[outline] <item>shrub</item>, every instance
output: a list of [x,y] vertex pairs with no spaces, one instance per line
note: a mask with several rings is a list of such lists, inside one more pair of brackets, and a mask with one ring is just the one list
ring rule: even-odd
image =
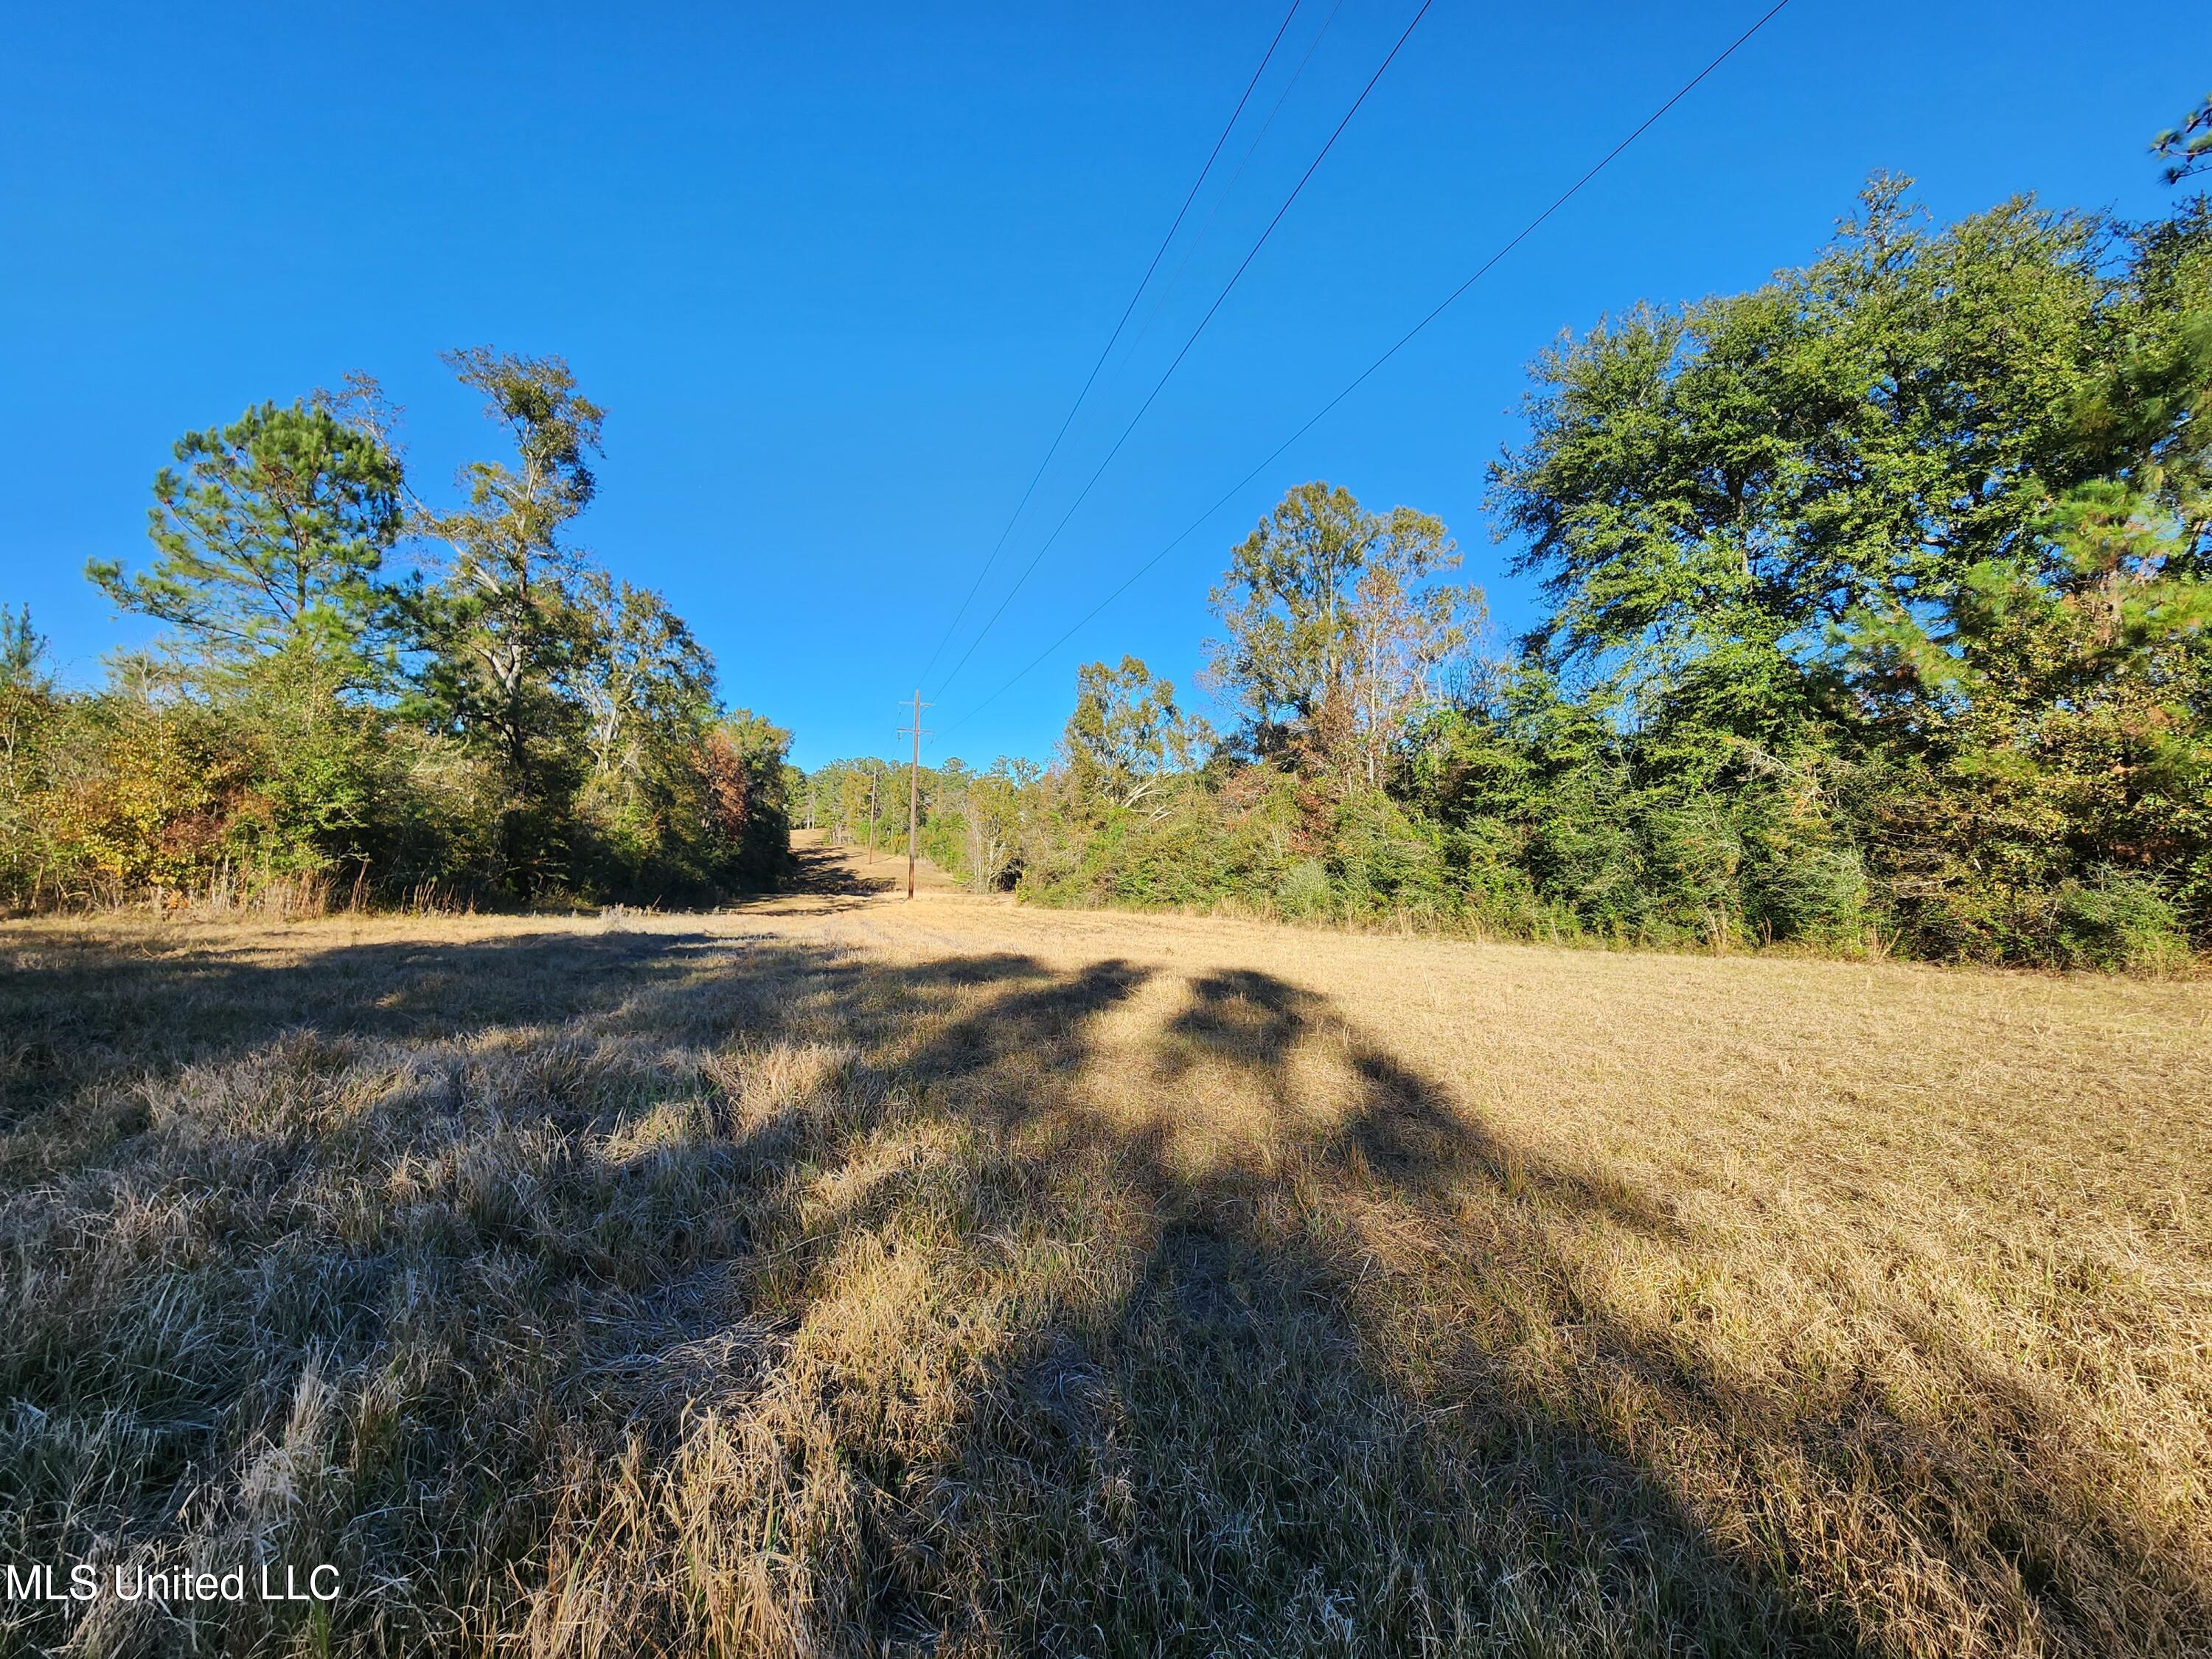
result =
[[2187,959],[2188,947],[2176,910],[2154,882],[2144,877],[2106,871],[2087,882],[2069,881],[2061,884],[2054,908],[2052,941],[2056,958],[2064,965],[2110,969],[2169,968]]
[[1285,916],[1295,919],[1315,918],[1328,915],[1334,907],[1334,891],[1327,864],[1316,858],[1305,858],[1298,860],[1284,872],[1274,890],[1274,903]]

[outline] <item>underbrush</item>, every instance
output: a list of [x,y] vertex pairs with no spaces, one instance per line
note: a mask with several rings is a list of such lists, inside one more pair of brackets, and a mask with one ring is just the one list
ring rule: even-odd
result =
[[[1879,868],[1832,823],[1753,811],[1721,796],[1636,805],[1613,802],[1534,823],[1479,818],[1450,826],[1376,791],[1336,798],[1255,766],[1216,791],[1191,789],[1151,811],[1039,812],[1024,830],[1014,886],[1023,897],[1044,905],[1226,915],[1421,935],[1668,951],[1770,951],[1857,960],[1893,956],[1943,962],[2158,974],[2187,971],[2196,960],[2187,918],[2167,886],[2140,872],[2097,866],[2065,874],[2043,866],[1993,873],[1964,861]],[[961,870],[958,837],[945,836],[939,851]]]
[[[1294,866],[1289,895],[1236,894],[1190,902],[1103,899],[1023,890],[1023,900],[1045,908],[1251,921],[1329,933],[1482,943],[1531,944],[1579,950],[1747,957],[1853,963],[1924,959],[1932,966],[2102,974],[2153,979],[2198,978],[2207,971],[2207,960],[2173,932],[2158,927],[2133,930],[2111,926],[2100,910],[2063,933],[2051,950],[1965,951],[1929,956],[1914,951],[1903,927],[1886,916],[1869,916],[1855,933],[1828,932],[1814,938],[1762,936],[1715,911],[1702,926],[1686,923],[1593,927],[1568,906],[1528,896],[1516,903],[1392,908],[1339,903],[1317,876],[1301,878]],[[2066,893],[2040,907],[2051,921],[2069,921]],[[2100,906],[2102,895],[2091,891],[2086,905]]]

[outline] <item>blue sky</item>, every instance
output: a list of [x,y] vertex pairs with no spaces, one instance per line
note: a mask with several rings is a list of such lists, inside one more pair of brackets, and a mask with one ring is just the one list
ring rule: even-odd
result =
[[[37,7],[16,14],[0,74],[0,601],[27,600],[68,676],[88,683],[109,647],[148,637],[82,580],[88,556],[142,556],[149,482],[177,434],[367,369],[404,406],[410,465],[432,497],[493,435],[435,355],[459,343],[563,354],[608,414],[601,494],[579,538],[619,574],[663,590],[718,657],[726,695],[794,728],[800,763],[891,747],[896,700],[912,690],[1288,3],[1031,3],[989,6]],[[1483,465],[1515,434],[1523,363],[1552,337],[1630,304],[1741,288],[1813,252],[1871,169],[1910,172],[1938,216],[1970,213],[2015,191],[2147,216],[2170,200],[2144,146],[2212,85],[2212,14],[2168,8],[2151,33],[2096,4],[1800,0],[1437,325],[1030,678],[979,711],[976,705],[1239,477],[1765,7],[1437,2],[1087,502],[951,684],[929,687],[934,756],[1046,752],[1065,717],[1078,661],[1131,651],[1188,683],[1209,626],[1205,595],[1232,544],[1290,483],[1325,477],[1378,508],[1403,501],[1443,515],[1507,627],[1529,614],[1482,517]],[[1182,273],[1109,366],[981,597],[994,608],[1414,11],[1419,0],[1307,0],[1162,274]]]

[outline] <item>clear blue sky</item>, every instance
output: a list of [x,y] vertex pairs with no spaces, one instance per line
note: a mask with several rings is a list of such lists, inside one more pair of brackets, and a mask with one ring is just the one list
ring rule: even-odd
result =
[[[141,556],[148,483],[177,434],[368,369],[406,407],[410,463],[432,495],[492,434],[434,354],[465,343],[565,355],[608,415],[602,489],[580,538],[617,572],[664,590],[717,655],[726,696],[793,727],[801,764],[890,746],[896,710],[1000,530],[1287,3],[994,6],[40,6],[16,11],[0,64],[0,600],[27,600],[72,679],[95,678],[102,651],[148,631],[116,617],[80,574],[88,556]],[[1437,325],[1027,682],[979,714],[973,707],[1241,474],[1761,10],[1744,3],[1500,5],[1439,0],[1067,532],[930,714],[942,754],[1044,753],[1063,721],[1078,660],[1131,651],[1187,682],[1208,628],[1205,594],[1229,547],[1285,486],[1315,476],[1443,515],[1507,625],[1528,615],[1480,514],[1484,463],[1514,434],[1522,363],[1554,335],[1633,302],[1741,288],[1814,251],[1872,168],[1911,172],[1939,216],[1975,211],[2014,191],[2148,215],[2169,200],[2144,145],[2212,85],[2212,12],[2076,3],[1800,0]],[[1149,331],[1109,368],[984,599],[996,601],[1419,4],[1404,0],[1306,0],[1221,167],[1224,183],[1325,19],[1328,26]]]

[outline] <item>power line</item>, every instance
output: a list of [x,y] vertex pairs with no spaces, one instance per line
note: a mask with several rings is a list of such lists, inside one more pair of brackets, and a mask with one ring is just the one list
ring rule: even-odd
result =
[[943,693],[1023,586],[1098,482],[1295,201],[1435,1],[1423,0],[1423,4],[1255,243],[1085,484],[1013,585],[938,688]]
[[1708,78],[1790,3],[1779,0],[1776,3],[1480,265],[1474,272],[1401,336],[1269,454],[1036,658],[945,730],[948,736],[1033,672],[1222,508],[1456,301],[1485,275],[1553,216],[1699,84]]
[[1187,242],[1185,251],[1167,282],[1158,289],[1146,319],[1138,325],[1130,350],[1135,352],[1160,319],[1197,249],[1202,246],[1243,176],[1341,9],[1343,0],[1334,0],[1328,13],[1308,44],[1297,65],[1229,179],[1215,198],[1205,222]]
[[1303,0],[1291,0],[1291,5],[1160,244],[1024,494],[920,676],[924,680],[949,642],[1035,491],[1173,240],[1268,64]]

